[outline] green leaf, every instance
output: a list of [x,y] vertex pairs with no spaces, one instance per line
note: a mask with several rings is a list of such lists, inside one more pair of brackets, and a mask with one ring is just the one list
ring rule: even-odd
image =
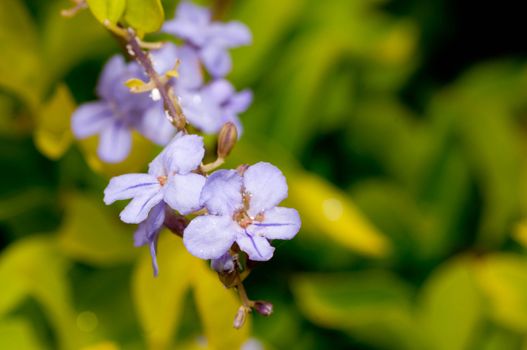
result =
[[491,316],[494,321],[514,331],[521,333],[527,332],[527,259],[523,256],[514,254],[500,253],[487,256],[477,264],[477,275],[479,283],[490,303]]
[[21,1],[15,0],[2,0],[0,3],[0,53],[0,86],[13,92],[23,99],[31,108],[36,108],[41,96],[43,89],[42,83],[45,79],[46,72],[42,69],[41,63],[37,54],[39,46],[37,31],[33,24],[31,17],[27,10]]
[[39,343],[38,339],[31,328],[30,323],[25,320],[16,318],[18,319],[12,319],[0,320],[0,349],[34,350],[43,349],[43,345]]
[[160,29],[164,20],[164,11],[160,0],[127,0],[126,11],[125,9],[124,19],[130,26],[137,30],[140,35],[147,33],[154,32]]
[[126,6],[127,0],[87,0],[90,9],[95,17],[103,24],[105,20],[109,20],[112,23],[117,23],[121,18],[124,12]]
[[67,86],[63,84],[59,84],[51,99],[39,108],[39,112],[35,117],[35,121],[36,125],[34,133],[34,140],[37,147],[41,153],[54,160],[60,158],[69,147],[73,139],[70,124],[71,115],[75,109],[75,104]]
[[193,270],[192,266],[195,262],[193,257],[184,249],[181,239],[168,232],[162,232],[158,245],[159,249],[158,253],[159,277],[154,277],[149,249],[144,246],[142,255],[133,273],[132,290],[135,305],[143,331],[150,349],[165,349],[170,347],[172,339],[178,327],[183,309],[183,304],[185,293],[189,289]]
[[420,295],[420,319],[424,332],[430,343],[434,345],[434,349],[441,350],[460,350],[469,349],[479,328],[482,324],[484,313],[482,297],[478,288],[474,273],[474,266],[472,260],[467,257],[460,257],[451,260],[434,272],[426,282]]
[[[42,51],[41,55],[45,62],[46,70],[49,74],[49,84],[52,84],[61,79],[80,63],[103,57],[107,57],[118,48],[116,41],[103,26],[99,24],[89,11],[81,11],[76,14],[74,18],[65,18],[60,15],[60,10],[68,6],[67,0],[46,2],[45,15],[43,23],[40,30],[41,37]],[[117,1],[109,0],[112,4]]]
[[316,324],[328,328],[342,330],[363,341],[377,347],[386,348],[419,349],[422,339],[415,334],[416,326],[411,303],[412,290],[396,277],[385,272],[371,270],[359,273],[305,274],[294,278],[292,286],[296,301],[298,306],[309,319]]
[[299,172],[290,174],[290,178],[295,180],[289,182],[289,200],[294,207],[298,209],[305,224],[311,231],[323,234],[355,252],[375,257],[383,257],[389,254],[391,249],[390,243],[384,235],[378,231],[348,197],[328,182],[317,176]]
[[105,208],[100,196],[95,197],[85,196],[81,194],[72,194],[66,199],[66,211],[64,221],[59,231],[59,246],[63,252],[75,260],[98,266],[108,266],[130,261],[137,255],[137,249],[133,247],[132,227],[119,222],[117,218]]
[[28,239],[22,240],[10,246],[0,257],[0,278],[6,287],[0,289],[0,315],[10,311],[14,307],[25,297],[31,296],[41,305],[50,323],[54,329],[60,345],[64,349],[76,349],[83,340],[75,324],[75,317],[67,281],[67,263],[58,252],[55,242],[46,237],[35,236]]
[[508,228],[518,214],[519,198],[518,189],[521,183],[521,175],[522,143],[517,122],[517,109],[522,109],[525,100],[524,91],[523,72],[515,65],[501,62],[483,65],[475,68],[467,73],[453,86],[434,100],[429,111],[437,124],[449,120],[454,128],[455,135],[463,140],[462,145],[466,160],[473,172],[477,186],[481,189],[483,200],[478,242],[482,246],[489,247],[503,243],[509,232]]

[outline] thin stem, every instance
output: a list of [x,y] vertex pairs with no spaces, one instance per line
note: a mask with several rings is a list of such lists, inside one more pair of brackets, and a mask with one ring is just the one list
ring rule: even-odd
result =
[[128,43],[127,47],[132,55],[141,65],[145,70],[145,71],[158,90],[163,100],[164,108],[171,123],[180,131],[185,130],[186,124],[186,120],[181,107],[174,96],[171,88],[163,80],[155,70],[151,60],[148,55],[144,52],[138,39],[133,29],[129,28],[128,30],[127,43]]
[[203,165],[201,165],[200,169],[202,173],[208,173],[214,170],[222,165],[225,161],[225,159],[220,157],[218,157],[214,162]]
[[245,289],[242,282],[238,279],[236,286],[237,291],[244,306],[250,309],[254,306],[254,301],[252,301],[249,299]]
[[74,6],[68,9],[65,9],[61,10],[61,15],[65,17],[72,17],[74,16],[81,10],[88,8],[88,3],[84,0],[74,0],[70,1],[73,2]]
[[212,13],[212,19],[215,20],[219,20],[223,18],[232,4],[232,0],[216,0],[213,2]]

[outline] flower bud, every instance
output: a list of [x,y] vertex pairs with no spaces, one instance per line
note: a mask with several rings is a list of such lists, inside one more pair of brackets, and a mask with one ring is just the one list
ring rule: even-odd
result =
[[237,133],[237,129],[235,125],[231,122],[226,122],[223,126],[219,133],[218,140],[218,148],[217,152],[218,158],[225,159],[233,149],[237,141],[238,136]]
[[168,228],[171,232],[177,235],[182,237],[185,229],[189,222],[185,217],[177,213],[171,209],[167,207],[165,213],[164,226]]
[[234,328],[239,329],[243,326],[246,320],[248,312],[248,310],[246,306],[242,305],[238,310],[238,311],[234,319],[233,326]]
[[264,316],[269,316],[271,315],[273,311],[273,307],[272,303],[266,301],[260,300],[254,302],[254,304],[253,308],[259,313]]

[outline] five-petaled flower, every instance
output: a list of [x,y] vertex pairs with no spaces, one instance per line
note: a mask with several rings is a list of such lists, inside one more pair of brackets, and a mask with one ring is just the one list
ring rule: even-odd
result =
[[200,195],[205,182],[205,177],[193,172],[200,166],[204,153],[203,139],[195,135],[185,135],[178,133],[171,142],[150,164],[148,174],[126,174],[112,178],[104,193],[104,200],[106,204],[110,204],[117,200],[133,199],[120,214],[121,220],[127,223],[140,223],[135,235],[135,245],[149,244],[151,251],[155,273],[157,275],[157,266],[155,254],[158,234],[164,222],[166,205],[184,215],[188,214],[200,209]]
[[212,21],[210,10],[184,1],[178,6],[175,19],[165,22],[162,30],[167,33],[172,34],[185,40],[186,46],[191,47],[200,57],[204,65],[212,76],[216,78],[225,76],[232,69],[232,61],[227,49],[250,44],[252,40],[252,35],[248,28],[242,23],[235,21],[224,23]]
[[115,163],[124,160],[130,152],[132,141],[132,128],[137,130],[152,141],[160,145],[164,145],[170,141],[174,134],[173,128],[168,121],[162,109],[162,103],[153,101],[145,94],[133,94],[125,87],[124,83],[131,78],[143,77],[144,73],[139,65],[133,62],[126,63],[123,57],[116,55],[109,60],[105,66],[97,85],[97,93],[101,100],[83,104],[75,111],[72,117],[72,129],[74,134],[79,140],[96,134],[100,134],[99,144],[97,152],[100,159],[109,163]]
[[236,242],[240,249],[248,254],[249,258],[256,261],[267,261],[272,257],[274,249],[267,240],[276,239],[292,239],[298,231],[301,224],[298,212],[294,209],[276,206],[287,197],[287,186],[285,178],[279,169],[269,163],[261,162],[247,168],[242,174],[233,170],[219,170],[210,175],[201,193],[201,200],[207,209],[209,214],[194,218],[184,231],[183,240],[188,252],[202,259],[217,259],[223,256],[232,246]]

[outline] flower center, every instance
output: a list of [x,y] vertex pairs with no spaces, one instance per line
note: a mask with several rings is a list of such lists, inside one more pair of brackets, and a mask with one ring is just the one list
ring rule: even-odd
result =
[[256,221],[257,222],[262,222],[264,218],[264,217],[263,213],[260,213],[254,217],[249,216],[249,215],[245,209],[240,209],[240,210],[234,213],[233,218],[239,225],[241,227],[245,229]]
[[157,179],[161,186],[164,186],[166,184],[167,180],[167,176],[158,176]]

